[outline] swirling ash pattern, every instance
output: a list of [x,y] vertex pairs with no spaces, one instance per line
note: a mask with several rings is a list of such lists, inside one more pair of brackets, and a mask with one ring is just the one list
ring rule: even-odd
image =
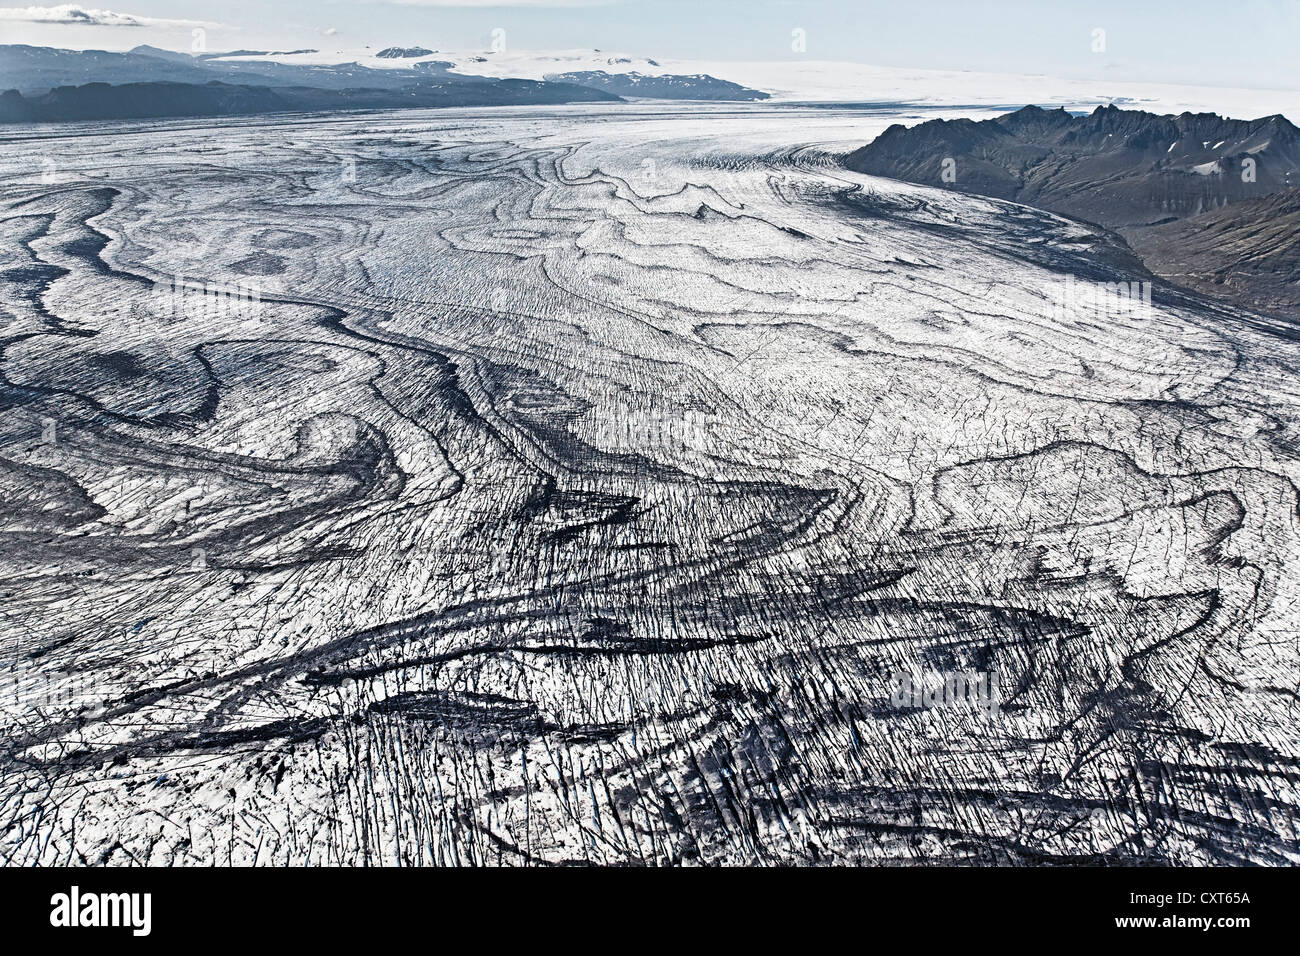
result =
[[[758,107],[661,110],[619,106],[72,128],[8,137],[0,162],[0,574],[4,693],[0,758],[0,859],[12,864],[1300,863],[1300,527],[1300,347],[1292,329],[1160,288],[1150,313],[1094,322],[1053,311],[1053,282],[1124,278],[1129,260],[1104,235],[1023,207],[847,173],[833,159],[893,117]],[[892,706],[896,671],[995,672],[1002,709]],[[175,277],[259,293],[253,304],[158,288]]]

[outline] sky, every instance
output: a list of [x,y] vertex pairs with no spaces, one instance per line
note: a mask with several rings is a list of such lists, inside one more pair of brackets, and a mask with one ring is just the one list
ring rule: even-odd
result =
[[188,52],[198,28],[208,52],[233,49],[284,50],[311,48],[327,51],[417,45],[436,50],[487,49],[500,28],[513,50],[597,49],[636,56],[720,60],[841,60],[870,64],[1291,90],[1300,90],[1300,0],[1036,0],[656,0],[122,0],[104,0],[83,5],[5,6],[15,0],[0,0],[0,41],[82,49],[126,50],[142,42]]

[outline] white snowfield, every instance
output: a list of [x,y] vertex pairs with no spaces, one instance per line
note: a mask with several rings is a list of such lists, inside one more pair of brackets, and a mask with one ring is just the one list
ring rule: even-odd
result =
[[1292,328],[1161,288],[1108,315],[1116,273],[1108,240],[1080,225],[1015,205],[845,172],[834,158],[909,112],[614,103],[610,105],[26,128],[0,149],[0,281],[3,285],[0,430],[0,860],[11,864],[1062,863],[1300,863],[1297,684],[1300,661],[1300,345]]
[[987,105],[1016,107],[1030,103],[1046,107],[1087,108],[1108,103],[1160,113],[1213,112],[1234,118],[1249,119],[1280,113],[1292,118],[1300,117],[1299,91],[1148,83],[1122,80],[1087,80],[1047,76],[873,66],[848,62],[795,59],[783,61],[742,61],[659,59],[598,50],[536,51],[444,51],[410,59],[377,57],[378,49],[365,49],[225,58],[253,62],[264,59],[289,64],[322,66],[353,63],[372,69],[405,69],[424,61],[453,63],[451,71],[465,75],[542,80],[552,74],[583,71],[634,72],[647,76],[704,74],[769,93],[776,102],[897,103],[923,105]]

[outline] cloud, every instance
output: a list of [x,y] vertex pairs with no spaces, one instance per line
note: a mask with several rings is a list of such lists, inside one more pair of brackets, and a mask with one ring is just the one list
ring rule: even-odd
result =
[[88,9],[72,3],[47,7],[35,6],[12,8],[0,8],[0,21],[14,21],[44,24],[58,24],[121,27],[170,26],[193,27],[215,27],[219,24],[190,20],[164,19],[133,15],[106,10]]

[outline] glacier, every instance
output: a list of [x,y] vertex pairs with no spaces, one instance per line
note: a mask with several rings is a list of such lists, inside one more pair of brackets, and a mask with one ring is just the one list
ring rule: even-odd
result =
[[[1140,281],[1110,236],[1043,211],[948,191],[850,173],[837,160],[909,110],[618,104],[94,125],[7,131],[0,166],[3,409],[0,413],[1,684],[0,859],[23,864],[1299,863],[1297,681],[1300,584],[1300,344],[1292,327],[1166,287],[1120,315],[1061,308],[1060,284]],[[973,674],[998,690],[997,707],[968,707],[933,684],[897,705],[897,676]],[[936,115],[986,117],[992,108],[947,108]]]

